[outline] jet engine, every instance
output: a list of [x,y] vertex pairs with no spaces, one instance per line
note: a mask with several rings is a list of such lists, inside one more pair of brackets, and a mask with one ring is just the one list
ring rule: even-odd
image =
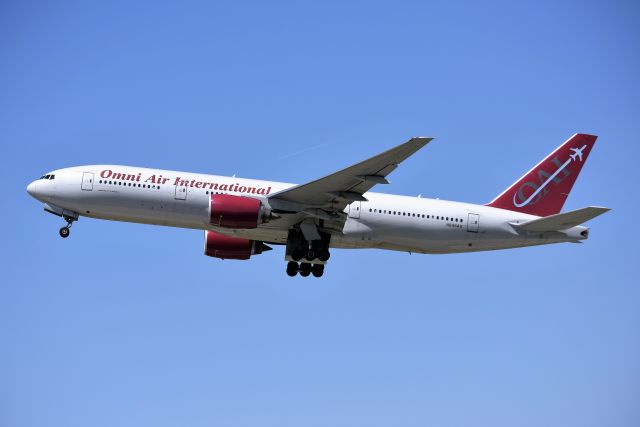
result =
[[237,238],[224,235],[211,231],[205,231],[205,236],[204,253],[205,255],[222,259],[231,259],[244,260],[249,259],[251,255],[255,255],[273,249],[262,242],[241,238]]
[[253,198],[223,194],[212,194],[210,201],[210,224],[218,227],[242,229],[250,229],[255,228],[260,224],[268,221],[271,217],[271,211],[263,205],[261,201]]

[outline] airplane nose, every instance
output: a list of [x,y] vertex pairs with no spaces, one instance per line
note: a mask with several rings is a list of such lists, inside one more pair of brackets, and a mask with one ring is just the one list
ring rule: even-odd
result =
[[30,196],[35,197],[37,196],[37,182],[35,181],[33,182],[31,182],[27,187],[27,191]]

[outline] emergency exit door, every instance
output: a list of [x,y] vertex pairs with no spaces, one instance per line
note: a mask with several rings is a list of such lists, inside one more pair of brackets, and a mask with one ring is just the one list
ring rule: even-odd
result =
[[356,219],[360,218],[361,201],[356,201],[352,202],[349,206],[349,212],[348,217]]

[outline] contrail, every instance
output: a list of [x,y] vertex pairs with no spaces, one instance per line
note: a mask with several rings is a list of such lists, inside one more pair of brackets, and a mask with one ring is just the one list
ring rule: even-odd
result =
[[332,142],[330,143],[325,143],[316,145],[302,150],[279,157],[278,159],[284,159],[292,157],[301,154],[321,148],[329,146],[336,144],[336,142]]

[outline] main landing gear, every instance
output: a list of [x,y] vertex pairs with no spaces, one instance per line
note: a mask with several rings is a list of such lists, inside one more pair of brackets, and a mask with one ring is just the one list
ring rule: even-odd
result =
[[287,265],[286,271],[289,276],[294,277],[299,273],[303,277],[307,277],[311,274],[315,277],[321,277],[324,272],[324,264],[312,264],[304,262],[300,263],[293,261],[289,261]]
[[329,247],[330,235],[326,233],[319,232],[320,239],[312,240],[306,240],[302,232],[296,229],[291,229],[287,240],[286,259],[289,261],[287,265],[286,271],[289,276],[294,277],[299,273],[302,277],[307,277],[312,274],[315,277],[321,277],[324,272],[325,264],[330,257]]
[[67,216],[63,216],[63,217],[67,223],[67,225],[60,228],[59,233],[62,238],[67,238],[70,234],[70,229],[73,223],[73,222],[77,220],[77,218],[75,218]]

